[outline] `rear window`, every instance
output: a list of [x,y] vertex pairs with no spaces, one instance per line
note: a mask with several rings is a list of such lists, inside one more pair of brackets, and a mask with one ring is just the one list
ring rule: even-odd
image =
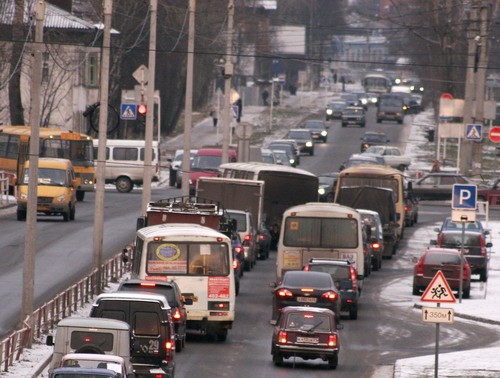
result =
[[[459,247],[462,243],[462,235],[460,234],[445,234],[443,237],[442,242],[442,246],[444,246]],[[480,236],[478,235],[469,235],[465,234],[464,237],[464,246],[480,246]]]
[[333,328],[330,322],[330,317],[324,314],[319,314],[308,312],[295,312],[289,314],[286,320],[286,328],[291,329],[303,330],[312,329],[319,331],[329,331]]
[[358,223],[356,219],[348,218],[330,218],[308,217],[288,217],[285,222],[285,227],[283,241],[284,245],[292,247],[331,248],[358,248]]
[[428,264],[442,264],[459,265],[461,264],[460,260],[460,256],[456,254],[446,253],[428,253],[426,257],[425,258],[425,263]]
[[332,285],[331,278],[326,275],[314,274],[310,274],[306,272],[298,271],[300,272],[294,272],[286,273],[283,280],[283,285],[293,287],[305,287],[324,288],[329,289]]
[[99,332],[72,331],[71,336],[70,345],[72,350],[78,350],[85,346],[98,346],[101,350],[105,352],[109,352],[113,350],[113,344],[114,338],[113,333]]
[[134,334],[138,336],[156,336],[160,334],[159,325],[160,327],[160,320],[158,314],[155,312],[135,312],[133,319],[132,329],[134,330]]
[[247,230],[246,218],[246,214],[238,213],[234,213],[228,212],[229,216],[237,222],[237,231],[239,232],[243,232]]
[[129,284],[125,283],[120,286],[119,291],[126,291],[145,292],[163,295],[171,306],[175,303],[175,292],[174,288],[170,286],[162,285],[144,287],[137,283],[131,283]]
[[339,266],[331,264],[312,264],[308,267],[310,271],[323,272],[330,274],[334,280],[341,280],[350,279],[350,268],[347,266]]

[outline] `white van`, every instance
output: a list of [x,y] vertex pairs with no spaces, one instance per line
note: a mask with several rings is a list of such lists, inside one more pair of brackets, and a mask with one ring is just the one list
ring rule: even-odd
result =
[[[108,139],[106,143],[106,157],[105,182],[115,184],[118,191],[124,193],[132,191],[134,185],[139,186],[143,184],[145,140],[124,140]],[[153,151],[151,168],[152,170],[152,181],[159,181],[158,142],[153,141]],[[94,139],[94,156],[97,160],[97,150],[99,141]]]

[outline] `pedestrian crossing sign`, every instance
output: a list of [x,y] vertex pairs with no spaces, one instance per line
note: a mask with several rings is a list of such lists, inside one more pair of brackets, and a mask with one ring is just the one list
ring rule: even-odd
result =
[[469,140],[478,141],[482,140],[482,124],[467,124],[466,127],[466,139]]
[[440,269],[434,277],[424,292],[420,300],[423,302],[446,303],[455,303],[456,299],[444,275]]
[[124,120],[136,120],[137,118],[137,104],[123,103],[121,104],[120,113],[120,118]]

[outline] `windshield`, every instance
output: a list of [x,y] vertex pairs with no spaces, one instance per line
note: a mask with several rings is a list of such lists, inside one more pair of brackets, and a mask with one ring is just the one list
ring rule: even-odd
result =
[[66,158],[72,161],[74,166],[93,166],[94,152],[92,140],[71,140],[49,139],[44,139],[40,141],[40,157]]
[[[68,182],[66,172],[65,170],[49,168],[39,168],[38,185],[63,186],[68,186]],[[22,183],[23,184],[27,185],[29,180],[29,167],[23,171],[24,173]]]
[[193,171],[200,170],[218,170],[222,160],[222,156],[206,155],[198,155],[193,158],[191,168]]
[[386,135],[382,134],[365,134],[363,138],[365,141],[372,142],[379,142],[383,143],[387,142],[387,140]]
[[304,128],[309,129],[323,129],[325,128],[323,122],[321,121],[306,121],[304,125]]

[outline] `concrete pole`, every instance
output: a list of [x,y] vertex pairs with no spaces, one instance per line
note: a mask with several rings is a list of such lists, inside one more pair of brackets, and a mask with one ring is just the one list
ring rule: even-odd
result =
[[101,58],[100,83],[100,91],[99,95],[100,99],[99,125],[98,134],[99,143],[98,148],[98,155],[96,171],[96,187],[94,219],[93,248],[93,270],[97,270],[97,280],[96,284],[98,293],[102,290],[101,278],[102,260],[103,237],[104,215],[105,179],[105,169],[106,155],[108,108],[109,80],[110,52],[110,39],[112,8],[112,0],[103,0],[104,25]]
[[150,5],[150,38],[149,42],[148,71],[148,80],[146,92],[147,100],[147,105],[145,137],[144,167],[143,174],[142,208],[142,214],[145,215],[148,204],[151,198],[152,164],[152,150],[153,132],[154,110],[155,98],[154,100],[155,88],[156,42],[157,16],[157,0],[151,0]]
[[186,84],[184,124],[184,137],[182,171],[182,196],[189,196],[189,184],[190,162],[191,137],[192,119],[193,86],[194,54],[195,21],[196,0],[189,0],[189,20],[188,43],[187,61]]
[[[40,101],[43,61],[42,57],[43,47],[43,27],[45,11],[45,5],[44,0],[38,0],[36,11],[36,21],[33,63],[31,107],[30,115],[31,131],[29,146],[30,155],[29,160],[29,170],[26,235],[24,255],[23,274],[23,289],[21,315],[21,325],[27,318],[32,330],[34,324],[32,316],[33,310],[34,287],[35,265],[35,245],[37,234],[37,201],[38,175],[39,137],[40,121],[41,117],[40,112]],[[31,346],[33,336],[32,332],[29,342],[29,346]]]
[[232,54],[233,30],[234,8],[234,0],[228,0],[228,21],[226,47],[226,58],[224,74],[225,79],[224,94],[223,124],[222,163],[228,163],[228,154],[231,126],[231,119],[232,119],[230,98],[231,90],[231,80],[233,73]]

